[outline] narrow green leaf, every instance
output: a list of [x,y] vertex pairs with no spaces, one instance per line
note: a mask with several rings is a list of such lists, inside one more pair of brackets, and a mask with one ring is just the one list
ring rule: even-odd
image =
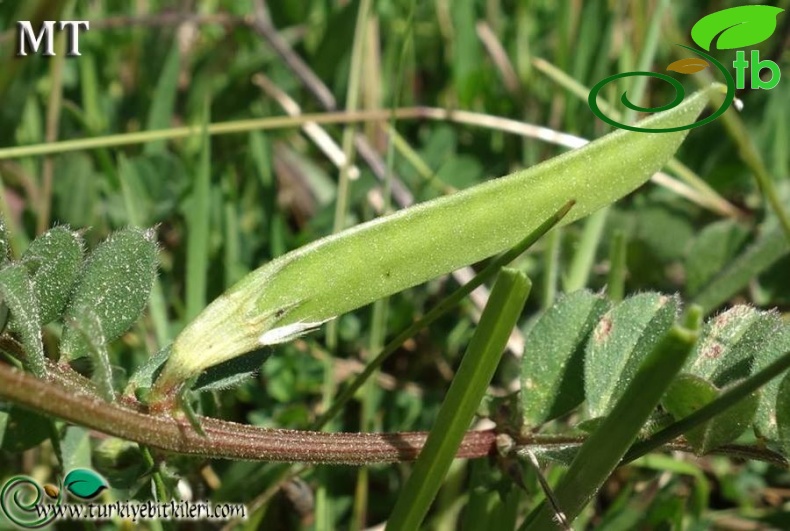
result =
[[109,402],[115,401],[111,364],[106,346],[107,342],[103,332],[101,319],[91,307],[85,307],[71,312],[72,320],[68,322],[69,329],[80,336],[82,343],[86,348],[86,354],[91,358],[93,371],[92,379],[97,385],[97,389],[102,397]]
[[[778,397],[781,379],[777,378],[769,382],[761,389],[760,400],[754,423],[757,433],[768,440],[778,442],[783,445],[787,444],[778,428],[778,416],[789,414],[781,409],[786,399]],[[772,313],[766,320],[770,318],[774,325],[772,329],[767,330],[762,343],[759,347],[754,358],[753,369],[755,373],[768,367],[780,359],[785,353],[790,352],[790,325],[781,320],[778,315]]]
[[615,307],[602,317],[596,326],[587,344],[584,362],[584,383],[587,405],[591,418],[606,415],[620,397],[644,360],[668,331],[676,319],[679,305],[679,298],[666,296],[655,293],[642,293],[629,298]]
[[585,345],[595,325],[608,308],[608,301],[602,296],[583,290],[561,297],[534,325],[525,340],[525,348],[521,369],[521,403],[523,419],[527,427],[535,427],[564,414],[580,404],[584,398],[583,370]]
[[511,332],[521,313],[532,284],[524,274],[515,270],[503,269],[498,277],[477,328],[438,414],[435,424],[406,483],[387,522],[386,530],[411,530],[418,529],[441,485],[465,433],[469,426],[496,369]]
[[777,439],[782,448],[784,455],[790,456],[790,373],[786,373],[784,377],[779,380],[778,387],[776,394],[774,423],[776,427]]
[[725,219],[706,226],[693,241],[688,251],[685,263],[686,275],[686,289],[689,294],[695,295],[721,271],[727,267],[750,235],[747,229],[733,220]]
[[[602,422],[599,428],[585,441],[568,470],[555,489],[554,494],[567,520],[572,521],[593,497],[620,461],[657,405],[665,391],[684,363],[696,340],[697,332],[675,325],[643,362],[632,380],[610,413]],[[553,515],[548,505],[544,502],[527,517],[521,529],[525,531],[553,529]]]
[[[158,78],[158,82],[154,92],[146,123],[146,131],[148,131],[170,127],[178,90],[178,81],[181,53],[179,40],[174,38],[161,73]],[[144,153],[148,155],[163,152],[167,143],[162,139],[145,144]]]
[[493,477],[496,473],[487,459],[476,459],[469,463],[470,474],[469,483],[469,499],[464,510],[464,522],[463,529],[483,529],[489,522],[498,505],[501,505],[500,493],[492,488]]
[[607,283],[607,292],[610,299],[614,302],[619,302],[623,300],[625,292],[625,285],[627,270],[626,258],[627,252],[627,246],[625,234],[623,230],[617,228],[612,238],[609,256],[609,266],[610,268]]
[[134,371],[127,384],[124,394],[128,396],[136,394],[139,390],[150,389],[158,374],[171,353],[173,344],[169,344],[151,356],[140,366]]
[[210,205],[211,183],[211,142],[205,126],[210,122],[207,105],[197,174],[195,180],[190,202],[189,209],[186,213],[188,231],[187,240],[186,319],[194,319],[206,305],[206,290],[209,259]]
[[141,315],[147,303],[156,273],[157,263],[157,245],[154,229],[129,228],[115,232],[89,255],[76,284],[64,318],[65,326],[61,343],[61,357],[67,361],[88,355],[89,346],[75,324],[86,322],[82,313],[88,308],[99,318],[105,342],[112,341],[128,330]]
[[585,220],[581,237],[570,265],[568,274],[563,283],[565,292],[574,292],[586,287],[595,261],[596,254],[603,232],[608,214],[608,209],[603,209],[596,212]]
[[[755,393],[744,398],[734,406],[719,415],[684,434],[698,455],[703,455],[720,446],[734,440],[743,433],[752,422],[758,403],[758,395]],[[719,388],[700,377],[687,374],[681,374],[673,381],[662,401],[663,407],[677,419],[685,417],[716,399],[720,394]]]
[[781,227],[774,226],[747,248],[712,280],[696,295],[693,302],[701,306],[706,314],[715,309],[747,286],[750,281],[761,273],[765,271],[790,252],[790,244]]
[[[176,339],[172,355],[160,378],[164,394],[208,367],[264,345],[285,342],[341,314],[509,248],[540,225],[571,198],[578,202],[564,223],[589,215],[639,187],[673,155],[686,133],[638,133],[618,131],[530,169],[488,182],[455,194],[417,205],[315,242],[283,256],[254,271],[206,308]],[[657,128],[692,123],[721,85],[714,85],[687,98],[681,105],[643,121],[641,127]]]
[[40,326],[46,324],[61,316],[82,265],[83,255],[83,242],[80,235],[63,225],[49,230],[35,239],[22,256],[22,261],[29,270],[39,307]]
[[762,5],[749,5],[724,9],[710,14],[702,18],[692,27],[691,36],[695,43],[705,50],[710,51],[714,38],[718,37],[715,44],[717,49],[725,49],[744,48],[756,45],[769,38],[775,30],[777,25],[776,18],[784,10],[777,7]]
[[234,387],[243,381],[248,380],[259,370],[261,366],[272,353],[271,349],[264,349],[262,348],[246,356],[235,358],[214,366],[208,369],[198,377],[192,389],[194,391],[205,391],[226,389]]
[[623,458],[623,464],[627,463],[660,447],[677,437],[702,424],[734,406],[766,384],[790,368],[790,352],[786,352],[748,378],[725,389],[716,399],[687,416],[653,434],[646,439],[634,445]]
[[24,362],[27,368],[35,375],[40,378],[45,377],[46,373],[45,357],[41,335],[39,311],[33,283],[29,276],[26,268],[21,264],[9,264],[0,271],[0,293],[11,314],[11,326],[14,331],[19,334],[26,354]]

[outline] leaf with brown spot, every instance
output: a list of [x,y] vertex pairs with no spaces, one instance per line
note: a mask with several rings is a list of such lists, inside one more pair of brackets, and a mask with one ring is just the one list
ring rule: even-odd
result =
[[536,321],[526,338],[521,370],[521,412],[526,426],[532,428],[565,414],[580,404],[584,399],[584,350],[595,326],[611,305],[602,295],[585,290],[580,290],[563,296]]
[[667,67],[667,71],[674,71],[683,74],[693,74],[701,71],[710,66],[708,62],[700,58],[685,58],[673,62]]
[[592,418],[607,415],[636,373],[641,363],[671,327],[675,320],[680,303],[678,298],[649,292],[633,296],[620,303],[602,317],[593,331],[592,340],[587,343],[584,367],[585,372],[584,385],[588,411]]

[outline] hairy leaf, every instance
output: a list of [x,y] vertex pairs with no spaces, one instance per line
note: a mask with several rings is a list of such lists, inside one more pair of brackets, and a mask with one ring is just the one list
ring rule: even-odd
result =
[[775,440],[778,440],[785,455],[790,455],[790,371],[776,384],[775,403],[776,412],[773,422],[777,436]]
[[83,251],[83,243],[80,235],[63,225],[49,230],[35,239],[22,256],[22,262],[29,268],[39,306],[40,325],[47,324],[61,315],[82,265]]
[[[685,437],[691,444],[697,454],[705,454],[718,447],[734,440],[743,433],[752,422],[758,403],[758,395],[755,393],[719,415],[686,433]],[[663,407],[678,420],[685,417],[709,403],[719,396],[720,392],[718,388],[701,377],[688,374],[682,374],[673,381],[662,401]]]
[[684,371],[700,377],[718,386],[722,386],[750,375],[754,358],[763,347],[766,341],[776,330],[776,317],[772,314],[760,311],[746,305],[738,305],[708,320],[704,327],[700,338],[686,366]]
[[45,357],[41,335],[39,311],[33,283],[29,276],[26,268],[22,264],[8,264],[0,272],[0,293],[9,309],[12,317],[11,327],[21,338],[25,353],[25,365],[38,377],[43,378],[46,374]]
[[[779,396],[781,379],[775,378],[761,388],[760,401],[755,419],[755,428],[760,435],[771,441],[775,441],[787,447],[787,441],[783,436],[778,425],[778,417],[787,418],[790,413],[786,408],[788,401],[786,396]],[[753,372],[763,369],[780,357],[790,351],[790,325],[786,324],[776,313],[770,313],[765,317],[765,321],[770,321],[773,326],[767,330],[754,358]]]
[[632,379],[641,363],[668,331],[675,320],[679,305],[678,297],[670,297],[654,293],[644,293],[629,298],[619,304],[602,317],[593,332],[587,345],[585,360],[585,378],[584,382],[588,409],[591,416],[596,417],[606,415]]
[[154,231],[134,228],[116,231],[91,253],[74,288],[72,296],[64,318],[65,326],[60,352],[65,360],[72,360],[88,354],[89,346],[83,335],[73,324],[86,321],[80,313],[89,308],[98,317],[105,342],[114,340],[127,330],[141,315],[148,301],[156,273],[157,261],[157,247]]
[[534,427],[568,412],[581,403],[584,398],[583,369],[585,345],[595,325],[608,308],[608,301],[602,296],[583,290],[562,297],[535,323],[525,341],[525,348],[521,369],[521,395],[522,413],[526,426]]

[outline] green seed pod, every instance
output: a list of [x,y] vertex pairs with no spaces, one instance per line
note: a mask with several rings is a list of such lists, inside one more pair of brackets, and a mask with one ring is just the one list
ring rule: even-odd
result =
[[91,321],[84,313],[89,308],[99,320],[105,342],[110,342],[129,329],[141,315],[147,303],[155,278],[157,266],[157,247],[154,229],[127,228],[114,233],[90,254],[75,285],[64,317],[65,327],[61,344],[61,355],[63,360],[68,361],[87,355],[90,347],[85,340],[84,333],[79,324]]
[[[341,314],[510,248],[573,198],[577,203],[561,223],[572,222],[616,201],[645,183],[675,152],[688,132],[642,133],[620,130],[534,167],[466,189],[455,194],[423,203],[319,240],[272,261],[246,276],[211,304],[176,337],[172,354],[155,385],[153,399],[165,401],[185,382],[207,368],[262,346],[285,342]],[[719,84],[693,94],[678,106],[641,122],[642,127],[659,129],[692,123],[706,105],[712,91],[722,91]]]
[[22,261],[30,273],[39,307],[40,325],[47,324],[60,316],[67,302],[70,293],[79,273],[83,257],[83,242],[80,235],[63,226],[51,229],[34,240],[22,256]]

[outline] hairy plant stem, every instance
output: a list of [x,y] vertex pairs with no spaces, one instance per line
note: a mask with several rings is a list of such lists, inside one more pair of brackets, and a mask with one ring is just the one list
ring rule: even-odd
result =
[[[0,399],[107,434],[169,452],[212,458],[311,463],[361,465],[415,460],[427,439],[428,432],[362,433],[333,433],[280,429],[265,429],[204,417],[199,418],[207,437],[197,434],[185,419],[146,413],[142,404],[125,398],[110,404],[99,397],[92,382],[68,368],[52,363],[48,364],[48,379],[39,379],[13,366],[0,362]],[[497,453],[496,430],[468,431],[455,456],[459,458],[480,458]],[[785,467],[787,463],[782,456],[764,448],[739,445],[725,445],[713,453],[765,461]],[[582,444],[582,438],[535,434],[519,437],[513,451],[527,447],[564,447]],[[681,440],[663,445],[663,449],[691,452],[691,448]]]

